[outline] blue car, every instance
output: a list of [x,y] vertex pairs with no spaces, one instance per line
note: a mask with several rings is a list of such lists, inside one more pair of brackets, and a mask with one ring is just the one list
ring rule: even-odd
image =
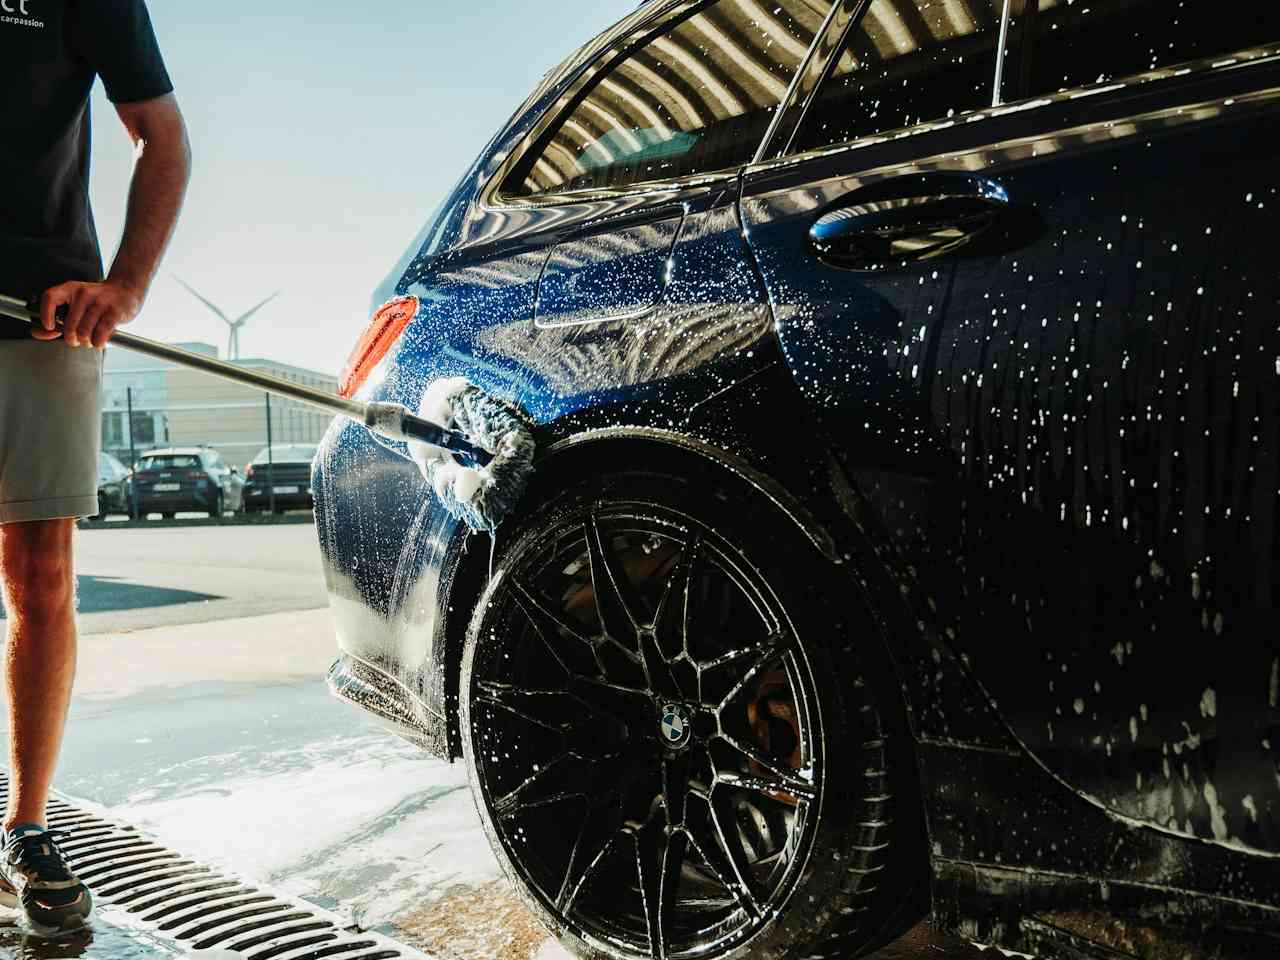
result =
[[344,378],[349,395],[416,406],[436,380],[461,377],[531,416],[540,452],[529,492],[493,537],[472,534],[446,511],[405,452],[350,423],[334,423],[315,460],[316,517],[341,652],[330,686],[435,756],[464,761],[492,848],[535,914],[579,957],[785,960],[870,954],[925,917],[966,939],[1044,958],[1275,957],[1280,939],[1280,45],[1280,4],[1178,0],[653,0],[553,69],[473,164],[386,280]]

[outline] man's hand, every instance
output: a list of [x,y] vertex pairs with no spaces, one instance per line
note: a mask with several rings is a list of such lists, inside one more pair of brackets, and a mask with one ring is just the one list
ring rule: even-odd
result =
[[[118,284],[108,281],[100,283],[68,282],[47,290],[42,297],[40,307],[40,325],[32,327],[32,335],[39,340],[53,340],[61,336],[70,347],[104,348],[118,326],[132,321],[141,310],[143,297]],[[57,325],[58,312],[65,306],[67,312],[60,332]]]

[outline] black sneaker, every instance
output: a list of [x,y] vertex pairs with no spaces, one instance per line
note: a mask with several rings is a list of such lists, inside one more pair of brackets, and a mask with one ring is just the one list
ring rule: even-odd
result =
[[48,831],[22,831],[6,836],[0,863],[0,904],[20,908],[34,932],[47,937],[83,927],[92,910],[92,896],[88,888],[76,878],[67,865],[55,841],[66,834]]

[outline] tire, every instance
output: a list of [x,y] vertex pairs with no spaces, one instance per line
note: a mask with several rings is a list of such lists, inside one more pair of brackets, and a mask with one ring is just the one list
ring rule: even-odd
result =
[[853,957],[883,926],[912,884],[889,864],[911,844],[895,846],[891,756],[875,688],[889,688],[864,681],[863,656],[883,657],[882,639],[849,581],[840,579],[795,527],[768,508],[750,509],[728,491],[677,476],[627,471],[583,482],[538,510],[504,546],[468,629],[459,685],[462,745],[476,806],[498,860],[534,913],[574,954],[594,960],[697,957],[709,960],[798,960],[825,953]]

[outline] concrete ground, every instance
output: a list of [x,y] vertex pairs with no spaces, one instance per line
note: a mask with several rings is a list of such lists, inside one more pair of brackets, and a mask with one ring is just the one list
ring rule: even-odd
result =
[[[330,697],[321,679],[335,652],[312,528],[306,526],[91,530],[78,534],[82,637],[79,675],[58,785],[64,793],[108,807],[114,817],[152,832],[171,848],[346,914],[361,923],[453,960],[563,960],[568,956],[547,938],[510,890],[485,842],[461,767],[440,763],[387,733],[360,712]],[[0,919],[0,959],[47,957],[144,958],[170,955],[156,946],[100,924],[88,941],[38,946]],[[981,954],[920,928],[876,960],[968,960]]]

